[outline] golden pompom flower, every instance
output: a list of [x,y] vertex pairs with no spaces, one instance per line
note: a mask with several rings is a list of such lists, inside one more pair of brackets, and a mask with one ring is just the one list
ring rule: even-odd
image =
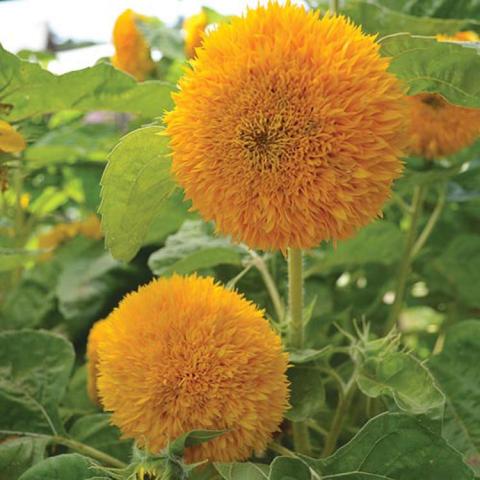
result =
[[108,316],[107,319],[97,321],[90,330],[87,342],[87,350],[86,354],[87,358],[87,389],[88,395],[92,402],[96,404],[100,404],[97,387],[98,365],[98,344],[104,333]]
[[[472,144],[480,135],[480,109],[466,108],[448,103],[440,94],[423,93],[408,97],[411,111],[411,137],[409,151],[414,155],[420,156],[428,160],[451,155]],[[450,35],[437,35],[437,40],[441,42],[457,42],[478,41],[479,37],[475,32],[465,31]]]
[[207,460],[226,462],[248,458],[253,452],[261,453],[281,423],[288,401],[288,389],[286,377],[287,357],[283,351],[280,338],[274,333],[261,311],[239,294],[215,284],[212,278],[174,276],[168,279],[155,280],[126,297],[110,315],[98,344],[99,362],[98,390],[105,410],[112,412],[112,422],[120,428],[124,436],[132,438],[153,452],[159,452],[171,440],[193,429],[228,430],[224,435],[201,445],[187,449],[186,455],[187,461]]
[[26,148],[26,144],[25,140],[22,135],[15,130],[10,124],[0,119],[0,152],[12,153],[16,153],[21,151]]
[[112,64],[118,68],[132,75],[139,81],[143,81],[156,66],[152,60],[150,49],[143,35],[137,27],[136,22],[144,17],[128,9],[117,18],[113,32],[113,41],[115,48],[115,54],[112,60]]
[[189,58],[193,58],[195,55],[195,49],[201,45],[206,28],[208,24],[208,19],[206,13],[202,10],[201,12],[195,15],[190,16],[185,19],[183,24],[183,28],[185,35],[185,55]]
[[284,6],[271,2],[267,6],[248,11],[245,17],[236,18],[206,36],[189,71],[180,81],[180,91],[174,95],[176,106],[165,118],[173,152],[173,171],[194,206],[207,220],[215,220],[217,230],[254,248],[268,249],[307,248],[317,246],[321,241],[347,238],[378,215],[390,192],[392,182],[402,171],[400,156],[405,145],[407,112],[402,87],[397,79],[387,72],[388,60],[381,57],[373,36],[366,35],[344,17],[320,16],[318,12],[308,12],[287,2]]

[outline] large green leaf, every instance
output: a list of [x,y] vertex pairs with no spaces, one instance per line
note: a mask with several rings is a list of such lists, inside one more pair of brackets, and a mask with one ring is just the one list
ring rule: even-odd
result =
[[168,275],[174,273],[186,274],[200,269],[211,268],[221,264],[241,265],[242,255],[246,250],[231,243],[229,239],[222,237],[215,237],[211,226],[200,220],[196,221],[187,220],[177,233],[168,237],[163,247],[151,255],[148,262],[151,269],[156,275]]
[[128,462],[130,459],[132,448],[132,442],[127,440],[120,440],[121,433],[116,427],[111,424],[109,414],[98,413],[98,414],[87,415],[78,419],[72,426],[68,434],[74,439],[97,449],[123,461]]
[[394,34],[400,32],[408,32],[412,34],[421,35],[434,36],[439,33],[446,34],[453,34],[461,30],[469,25],[469,20],[441,19],[426,17],[419,17],[403,13],[387,8],[379,2],[360,0],[348,1],[342,11],[347,15],[356,23],[361,26],[363,31],[374,34],[380,33],[380,36]]
[[59,419],[57,405],[64,395],[74,360],[74,353],[71,344],[60,336],[44,331],[21,330],[0,333],[0,411],[9,413],[0,415],[0,430],[33,432],[51,434],[62,430],[62,425]]
[[269,480],[311,480],[311,475],[309,467],[301,459],[280,456],[275,458],[270,467]]
[[162,128],[154,126],[134,131],[124,137],[110,154],[108,163],[102,179],[102,198],[100,209],[102,216],[102,225],[106,235],[106,243],[115,258],[128,261],[136,254],[142,243],[154,218],[161,212],[165,201],[174,190],[175,184],[170,172],[170,164],[168,144],[168,138],[162,134]]
[[48,458],[26,471],[18,480],[92,480],[95,478],[108,478],[105,472],[95,467],[95,463],[88,458],[78,454],[65,454]]
[[403,352],[387,352],[376,356],[371,356],[360,363],[356,380],[360,389],[367,395],[374,398],[383,395],[392,396],[399,408],[413,414],[425,414],[429,413],[437,417],[443,414],[444,397],[437,387],[431,374],[420,362],[411,355]]
[[0,480],[15,480],[26,470],[43,459],[45,455],[45,450],[48,440],[44,439],[24,438],[7,439],[0,443]]
[[460,454],[454,449],[436,432],[432,430],[422,417],[416,417],[403,414],[393,414],[387,413],[378,416],[369,421],[351,441],[326,459],[316,460],[302,457],[311,467],[322,475],[322,480],[365,480],[369,479],[396,480],[470,480],[474,478],[472,470],[464,464]]
[[408,93],[411,95],[422,92],[435,92],[440,94],[452,103],[468,107],[480,108],[480,82],[478,82],[478,73],[480,69],[480,56],[474,48],[468,48],[459,44],[438,42],[434,39],[413,36],[409,34],[400,34],[383,39],[381,43],[382,54],[391,58],[389,70],[405,82],[408,86]]
[[35,115],[73,109],[81,111],[108,110],[133,113],[151,118],[162,115],[172,105],[170,96],[172,85],[159,81],[152,81],[137,83],[133,78],[110,65],[103,63],[85,69],[56,76],[44,69],[40,65],[21,60],[16,56],[6,51],[0,45],[0,114],[12,121],[17,121]]
[[447,330],[445,344],[442,352],[431,359],[429,365],[446,397],[447,405],[443,429],[443,434],[450,444],[464,454],[466,462],[480,475],[480,394],[480,320],[470,320],[459,323]]
[[480,307],[480,236],[471,234],[460,234],[449,244],[439,257],[434,260],[432,265],[436,271],[440,273],[444,280],[447,289],[457,298],[466,304],[473,307]]
[[387,265],[395,264],[401,255],[403,242],[403,236],[401,231],[395,224],[385,221],[377,221],[360,230],[357,235],[348,240],[339,242],[336,247],[329,247],[325,250],[318,249],[311,251],[306,272],[306,277],[315,273],[325,273],[335,268],[342,267],[352,267],[371,262]]

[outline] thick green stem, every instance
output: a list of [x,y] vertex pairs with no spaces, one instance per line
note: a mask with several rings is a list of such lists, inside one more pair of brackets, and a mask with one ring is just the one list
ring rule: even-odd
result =
[[322,453],[323,457],[329,456],[335,449],[340,433],[341,433],[345,417],[349,408],[354,394],[356,390],[356,385],[354,377],[353,375],[351,379],[343,392],[339,392],[339,399],[337,408],[327,437],[325,441],[324,449]]
[[290,457],[296,457],[295,453],[293,452],[289,449],[278,443],[274,441],[273,441],[269,443],[268,448],[274,452],[280,455]]
[[335,14],[338,13],[339,7],[339,0],[330,0],[330,8],[331,12]]
[[392,306],[387,324],[388,331],[397,324],[403,305],[408,277],[412,261],[417,232],[418,224],[420,218],[426,191],[426,185],[415,186],[412,202],[412,211],[410,219],[410,223],[407,231],[405,245],[401,261],[399,267],[396,280],[395,295],[394,302]]
[[[302,251],[299,249],[289,249],[288,256],[289,288],[289,306],[290,310],[289,329],[289,344],[292,349],[302,349],[304,345],[303,303],[303,264]],[[308,427],[306,422],[292,422],[294,442],[296,451],[306,455],[310,455],[310,443]]]

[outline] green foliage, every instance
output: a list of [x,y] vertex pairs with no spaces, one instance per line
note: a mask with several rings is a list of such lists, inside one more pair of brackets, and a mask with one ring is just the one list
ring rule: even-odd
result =
[[82,111],[99,110],[107,110],[132,113],[148,117],[161,116],[166,109],[171,107],[170,93],[173,87],[169,84],[159,81],[152,81],[139,84],[131,77],[107,64],[103,63],[85,69],[56,76],[36,64],[24,61],[0,47],[0,90],[1,94],[0,113],[7,112],[9,121],[18,121],[36,115],[70,109]]
[[447,330],[444,348],[441,353],[433,357],[429,362],[429,366],[446,397],[446,414],[443,429],[443,435],[451,445],[464,454],[466,463],[476,470],[477,476],[480,472],[480,412],[478,408],[480,401],[480,386],[478,382],[480,359],[480,320],[468,320],[453,326]]
[[0,431],[45,433],[50,434],[62,431],[63,427],[58,414],[58,403],[64,395],[74,360],[74,354],[71,344],[58,335],[43,331],[21,330],[0,333],[0,411],[9,413],[0,417]]
[[439,93],[452,103],[467,107],[480,108],[480,85],[476,80],[480,65],[480,57],[474,48],[468,48],[461,45],[447,42],[438,42],[434,39],[418,37],[408,34],[401,34],[383,39],[381,43],[381,53],[391,59],[389,70],[408,85],[408,95],[424,92]]
[[184,434],[169,444],[168,449],[168,454],[175,456],[182,456],[186,448],[198,445],[218,437],[224,434],[226,432],[223,430],[194,430]]
[[153,273],[157,275],[168,275],[173,273],[186,274],[199,270],[210,268],[223,264],[228,264],[241,266],[242,255],[246,250],[231,243],[228,239],[214,236],[212,227],[200,220],[194,221],[189,220],[184,223],[177,233],[168,237],[165,242],[165,246],[151,255],[149,259],[149,265]]
[[215,467],[223,480],[263,480],[268,479],[269,468],[265,465],[250,463],[236,463],[226,464],[216,463]]
[[4,271],[8,271],[21,266],[34,258],[38,253],[34,251],[29,250],[13,249],[0,248],[0,272]]
[[48,441],[44,439],[24,438],[9,438],[0,443],[0,480],[10,480],[18,478],[25,471],[43,459],[45,455],[45,448]]
[[380,3],[392,9],[419,16],[426,16],[438,18],[455,18],[464,19],[466,18],[475,19],[480,16],[480,3],[476,0],[411,0],[403,2],[399,2],[396,0],[380,0]]
[[422,417],[414,417],[403,414],[382,414],[369,421],[351,441],[325,460],[304,459],[310,466],[321,475],[324,480],[336,479],[363,480],[371,479],[410,480],[417,478],[428,480],[473,480],[473,473],[462,461],[460,454],[443,440]]
[[279,456],[271,463],[268,479],[271,480],[311,480],[311,475],[309,467],[299,459]]
[[170,163],[167,137],[163,135],[161,127],[147,127],[135,131],[125,136],[109,156],[108,164],[102,179],[102,201],[100,207],[100,212],[102,216],[102,224],[106,237],[106,243],[115,258],[128,261],[136,254],[142,243],[154,218],[160,213],[165,201],[173,192],[175,185],[170,173]]
[[99,476],[106,479],[105,471],[96,468],[96,464],[87,457],[77,454],[64,454],[48,458],[34,466],[22,475],[18,480],[84,480],[98,480]]

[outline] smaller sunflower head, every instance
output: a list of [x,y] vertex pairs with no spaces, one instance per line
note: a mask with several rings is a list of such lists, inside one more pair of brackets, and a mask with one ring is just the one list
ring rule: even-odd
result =
[[[480,109],[466,108],[448,103],[441,95],[432,93],[423,93],[408,97],[411,113],[411,127],[409,153],[431,160],[451,155],[471,145],[480,135]],[[450,35],[437,35],[436,39],[440,42],[463,42],[478,41],[479,37],[475,32],[465,31]]]
[[150,73],[154,70],[155,66],[154,62],[152,61],[150,49],[143,35],[138,28],[136,22],[145,18],[129,9],[119,16],[116,21],[113,32],[113,41],[115,49],[115,54],[112,59],[112,64],[118,68],[132,75],[139,81],[145,80]]
[[185,55],[189,58],[195,57],[195,49],[201,45],[206,28],[208,24],[208,18],[203,8],[200,13],[188,17],[184,20],[183,27],[185,34]]
[[26,148],[26,144],[25,140],[22,135],[15,130],[10,124],[0,119],[0,152],[11,153],[16,153],[21,151]]
[[[52,250],[69,240],[81,235],[87,238],[98,240],[103,236],[99,219],[94,213],[92,215],[81,221],[59,224],[50,229],[49,231],[40,235],[38,239],[38,245],[40,249]],[[46,254],[48,258],[50,254]]]
[[90,400],[95,404],[100,405],[97,386],[98,366],[98,345],[102,337],[105,334],[108,318],[98,321],[94,324],[89,333],[87,343],[87,350],[86,354],[87,358],[87,390]]
[[265,449],[272,435],[279,427],[288,404],[288,392],[286,376],[287,358],[283,352],[280,339],[272,330],[261,311],[239,294],[219,286],[210,278],[174,276],[153,281],[131,294],[127,295],[100,329],[98,349],[99,362],[97,383],[102,405],[112,413],[112,422],[120,428],[125,437],[134,438],[140,447],[147,446],[152,453],[157,453],[167,446],[168,442],[191,430],[199,429],[227,431],[222,436],[186,450],[186,461],[209,460],[227,462],[245,459],[255,452],[260,453]]

